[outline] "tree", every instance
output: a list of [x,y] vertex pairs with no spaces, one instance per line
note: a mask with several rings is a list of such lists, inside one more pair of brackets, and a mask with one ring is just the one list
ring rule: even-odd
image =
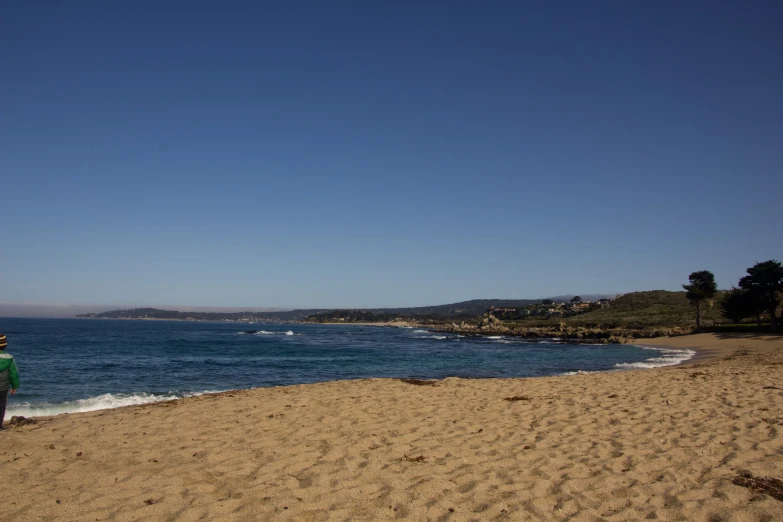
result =
[[751,291],[733,287],[726,294],[720,304],[723,315],[733,323],[739,323],[744,319],[750,317],[755,317],[759,325],[761,324],[761,314],[766,310],[761,306],[760,299]]
[[545,305],[553,305],[554,303],[554,301],[550,299],[544,299],[543,301],[542,299],[542,304]]
[[582,303],[582,298],[579,296],[575,296],[571,299],[570,303],[575,305],[578,304]]
[[689,277],[690,284],[686,285],[682,285],[686,292],[686,297],[696,309],[696,327],[700,329],[702,310],[702,305],[706,303],[710,303],[717,292],[717,287],[714,276],[710,271],[692,272]]
[[773,329],[777,329],[777,323],[776,312],[778,304],[780,303],[779,292],[783,291],[783,265],[779,262],[775,260],[770,260],[764,262],[758,263],[752,267],[747,269],[748,275],[741,278],[739,282],[739,287],[750,292],[757,297],[759,306],[766,310],[770,315]]

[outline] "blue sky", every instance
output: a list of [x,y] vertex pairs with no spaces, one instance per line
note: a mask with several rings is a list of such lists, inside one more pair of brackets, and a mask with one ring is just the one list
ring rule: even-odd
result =
[[122,305],[334,307],[412,306],[491,297],[515,298],[679,288],[693,270],[712,269],[721,287],[731,286],[754,262],[783,257],[780,203],[783,186],[783,9],[781,2],[551,2],[536,6],[523,2],[286,2],[21,2],[0,2],[0,301]]

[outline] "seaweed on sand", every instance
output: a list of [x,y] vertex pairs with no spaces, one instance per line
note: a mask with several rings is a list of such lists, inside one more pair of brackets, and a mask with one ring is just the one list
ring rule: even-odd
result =
[[433,380],[425,380],[415,379],[401,378],[399,380],[405,383],[413,385],[424,386],[436,386],[438,385],[437,381]]
[[37,422],[35,419],[27,418],[23,416],[12,416],[8,424],[10,426],[21,426],[25,425],[36,424]]
[[733,478],[732,482],[736,485],[742,486],[758,492],[766,494],[780,501],[783,501],[783,481],[770,477],[755,477],[749,472],[744,472]]
[[402,459],[403,461],[414,462],[423,462],[426,458],[425,456],[421,455],[414,457],[409,457],[405,454]]

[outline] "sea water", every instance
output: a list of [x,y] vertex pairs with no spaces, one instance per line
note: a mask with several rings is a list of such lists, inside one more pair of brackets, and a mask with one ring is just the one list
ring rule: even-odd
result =
[[14,354],[20,371],[21,390],[9,399],[7,418],[13,415],[33,416],[86,411],[166,400],[226,390],[378,377],[436,379],[452,376],[470,378],[546,376],[674,365],[694,355],[688,350],[654,349],[625,345],[573,345],[500,336],[472,337],[432,332],[419,328],[392,328],[342,325],[256,324],[175,321],[0,318],[0,332],[8,335],[8,352]]

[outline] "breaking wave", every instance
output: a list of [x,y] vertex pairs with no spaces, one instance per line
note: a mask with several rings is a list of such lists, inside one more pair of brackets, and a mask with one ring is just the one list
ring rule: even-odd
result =
[[238,334],[253,335],[288,335],[286,336],[303,335],[301,334],[296,334],[291,330],[284,332],[274,332],[266,331],[260,330],[262,331],[247,331],[237,332]]
[[616,368],[625,369],[646,369],[677,365],[692,358],[696,353],[695,351],[686,349],[676,349],[645,347],[640,347],[646,350],[653,350],[657,352],[659,356],[650,358],[644,361],[631,363],[618,363],[614,365]]
[[86,412],[167,401],[213,393],[218,393],[217,389],[203,392],[181,393],[172,392],[165,394],[141,393],[132,393],[128,394],[120,393],[108,393],[88,398],[58,403],[32,403],[26,402],[18,404],[9,404],[5,417],[9,419],[13,416],[35,417],[56,415],[66,413],[73,413]]

